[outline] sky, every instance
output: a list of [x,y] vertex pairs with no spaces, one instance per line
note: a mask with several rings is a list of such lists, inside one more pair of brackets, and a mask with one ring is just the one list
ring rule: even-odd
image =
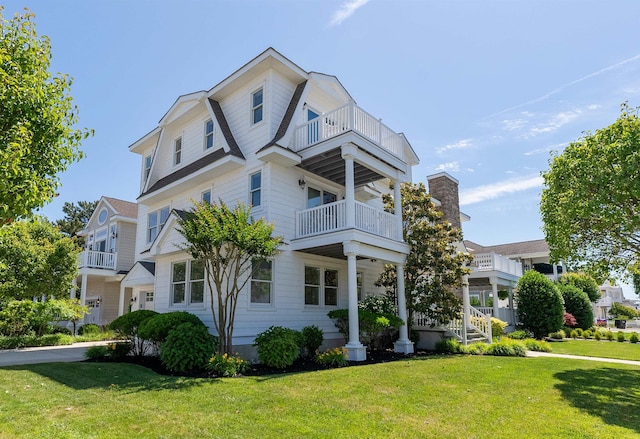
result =
[[413,180],[426,182],[426,176],[445,171],[459,181],[461,210],[472,218],[462,226],[466,238],[485,246],[544,238],[539,210],[543,171],[547,169],[551,151],[561,152],[569,142],[579,140],[584,133],[608,126],[619,116],[621,102],[640,107],[640,2],[575,0],[425,0],[421,1],[383,0],[195,0],[167,1],[5,0],[3,16],[9,17],[26,7],[36,14],[37,32],[52,39],[52,71],[67,73],[75,79],[70,93],[79,109],[79,126],[95,129],[95,135],[82,143],[86,157],[61,174],[59,196],[39,212],[51,220],[62,218],[63,202],[92,201],[103,195],[135,201],[139,187],[140,157],[128,151],[128,146],[154,128],[179,95],[211,88],[268,47],[272,47],[305,70],[335,75],[363,109],[376,116],[395,131],[404,133],[421,160],[413,170]]

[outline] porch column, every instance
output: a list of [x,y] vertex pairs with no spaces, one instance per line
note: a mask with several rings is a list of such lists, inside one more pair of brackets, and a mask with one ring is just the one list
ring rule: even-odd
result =
[[81,278],[81,284],[80,303],[81,305],[85,305],[87,289],[87,278],[88,278],[87,274],[83,274]]
[[516,317],[516,312],[514,306],[513,288],[509,287],[508,290],[509,295],[508,299],[509,303],[509,307],[511,310],[511,320],[510,325],[516,325],[517,318]]
[[400,353],[409,354],[414,352],[414,345],[408,336],[408,324],[406,306],[406,298],[404,280],[404,264],[396,264],[397,282],[398,317],[405,322],[399,329],[399,339],[394,344],[394,351]]
[[125,300],[125,287],[123,283],[121,281],[120,286],[120,290],[118,306],[118,316],[122,316],[124,314]]
[[346,252],[347,259],[348,289],[348,307],[349,329],[349,339],[345,347],[348,353],[348,361],[362,361],[366,360],[366,348],[359,340],[358,300],[357,293],[357,276],[356,253]]
[[492,277],[490,281],[492,287],[493,303],[493,316],[497,318],[500,318],[499,314],[498,297],[498,288],[497,279]]
[[467,328],[469,327],[470,319],[470,310],[469,287],[468,276],[464,275],[462,278],[463,312],[463,332],[462,336],[463,340],[463,345],[467,346]]
[[355,228],[355,194],[354,171],[354,162],[352,154],[342,154],[345,161],[345,181],[346,225],[347,228]]
[[402,212],[401,187],[401,181],[397,180],[393,180],[394,192],[394,213],[396,218],[398,230],[400,231],[399,238],[401,240],[403,240]]

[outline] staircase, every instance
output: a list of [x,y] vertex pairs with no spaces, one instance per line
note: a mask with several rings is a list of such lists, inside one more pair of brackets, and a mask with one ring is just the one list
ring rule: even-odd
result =
[[[428,319],[421,315],[415,314],[413,319],[415,328],[437,328],[444,329],[449,335],[454,337],[460,342],[466,345],[470,343],[483,342],[488,343],[492,343],[491,322],[491,316],[484,314],[474,307],[470,307],[470,314],[468,318],[468,323],[465,327],[463,318],[454,319],[447,324],[442,324],[438,322]],[[461,315],[463,314],[463,310],[461,310]]]

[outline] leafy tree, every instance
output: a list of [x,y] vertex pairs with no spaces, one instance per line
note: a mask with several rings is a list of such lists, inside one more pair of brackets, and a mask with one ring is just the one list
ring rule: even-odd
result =
[[591,302],[597,302],[601,297],[597,282],[591,276],[585,273],[566,273],[559,278],[559,283],[562,285],[571,285],[576,287],[588,295],[588,297]]
[[[403,237],[410,247],[410,252],[405,263],[405,291],[407,307],[408,327],[412,324],[414,313],[421,313],[427,317],[445,323],[459,316],[461,304],[453,289],[461,286],[462,276],[470,272],[465,267],[473,258],[467,253],[458,251],[457,245],[462,241],[462,231],[442,220],[443,215],[434,204],[423,183],[402,183],[401,190],[404,229]],[[394,292],[396,287],[396,268],[392,265],[386,265],[376,284],[384,287],[390,292]],[[385,195],[383,200],[387,211],[393,212],[393,198],[389,195]]]
[[618,302],[614,302],[610,310],[609,309],[609,314],[613,317],[617,319],[624,320],[628,320],[632,319],[636,317],[640,317],[640,312],[633,308],[624,305]]
[[17,218],[27,216],[35,208],[41,207],[52,199],[59,184],[56,174],[65,170],[69,164],[80,159],[83,155],[79,148],[82,140],[92,134],[93,131],[73,129],[78,119],[76,107],[72,105],[72,98],[69,93],[72,79],[64,74],[53,75],[49,72],[51,57],[50,38],[37,35],[32,13],[27,10],[22,15],[17,14],[10,20],[4,19],[0,5],[0,103],[0,202],[0,222],[5,223]]
[[41,218],[37,217],[27,221],[17,221],[0,228],[0,301],[9,300],[31,299],[43,296],[60,298],[67,297],[77,272],[77,249],[72,240],[64,235],[49,223]]
[[211,300],[211,309],[214,325],[219,337],[221,354],[232,353],[232,341],[236,308],[239,294],[250,280],[258,266],[254,261],[266,259],[274,255],[283,237],[272,237],[274,226],[263,219],[254,220],[251,216],[251,208],[239,203],[232,209],[221,201],[213,204],[195,202],[193,208],[178,220],[178,230],[188,242],[181,247],[194,258],[203,261],[205,265],[205,276]]
[[568,284],[566,285],[561,284],[557,286],[562,296],[564,303],[564,309],[575,318],[577,327],[585,330],[591,328],[594,323],[594,317],[593,310],[590,299],[584,291],[573,285]]
[[563,300],[554,283],[544,275],[533,270],[529,270],[520,278],[517,284],[515,296],[517,307],[518,318],[523,327],[527,330],[531,331],[536,338],[541,338],[552,332],[558,331],[562,328],[564,321],[564,311]]
[[637,271],[640,267],[640,161],[640,119],[636,111],[625,103],[621,107],[621,114],[615,122],[608,127],[586,133],[583,138],[569,144],[562,153],[555,153],[550,160],[550,168],[543,173],[545,187],[542,192],[541,211],[546,239],[550,247],[552,259],[565,261],[572,269],[580,268],[591,273],[600,282],[608,278],[611,272],[620,274]]
[[65,215],[64,219],[59,219],[54,223],[60,230],[70,236],[81,248],[84,244],[84,238],[75,234],[85,228],[99,201],[87,202],[89,201],[79,201],[77,204],[68,202],[64,203],[62,210]]

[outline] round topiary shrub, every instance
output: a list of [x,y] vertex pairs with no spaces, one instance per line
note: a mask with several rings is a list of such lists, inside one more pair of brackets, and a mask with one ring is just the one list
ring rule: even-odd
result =
[[616,338],[618,342],[624,342],[625,340],[625,333],[622,331],[618,331],[616,335]]
[[184,311],[175,311],[166,313],[158,314],[142,322],[139,327],[138,332],[138,336],[144,339],[159,343],[165,342],[171,330],[183,323],[191,323],[196,326],[201,326],[206,328],[206,325],[201,321],[199,317],[194,314]]
[[555,332],[562,328],[564,323],[564,313],[563,300],[552,281],[542,274],[532,270],[525,272],[518,282],[515,298],[517,303],[518,318],[523,327],[531,331],[535,337],[539,339],[552,332]]
[[132,346],[131,350],[133,355],[138,356],[142,356],[146,354],[150,347],[149,343],[145,341],[146,340],[138,336],[138,328],[144,321],[157,315],[157,312],[149,310],[138,310],[123,315],[115,319],[109,326],[110,329],[126,337],[132,342]]
[[630,337],[629,341],[631,342],[629,343],[638,343],[640,340],[640,339],[637,333],[633,332]]
[[198,370],[204,369],[209,360],[214,354],[217,344],[217,337],[210,335],[206,326],[195,325],[188,322],[179,325],[170,331],[162,347],[160,358],[165,367],[171,371],[183,373],[189,373]]
[[254,343],[257,349],[258,355],[262,364],[279,369],[283,369],[291,365],[298,358],[300,351],[299,341],[301,337],[299,332],[292,329],[276,326],[272,326],[256,336]]
[[99,334],[101,331],[100,327],[96,324],[90,323],[89,324],[85,324],[81,326],[78,330],[78,335],[80,335]]

